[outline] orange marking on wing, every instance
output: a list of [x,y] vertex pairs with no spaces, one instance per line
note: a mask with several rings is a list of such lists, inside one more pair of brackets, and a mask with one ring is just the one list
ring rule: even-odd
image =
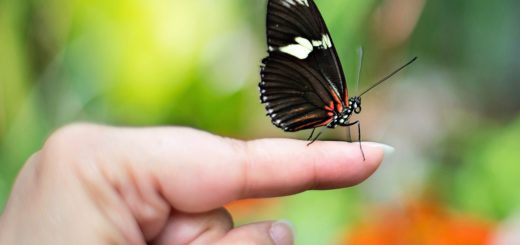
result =
[[331,89],[330,93],[332,94],[333,98],[336,103],[337,107],[336,105],[337,112],[342,112],[343,110],[343,106],[341,101],[338,97],[336,93]]
[[341,103],[342,102],[338,103],[337,109],[338,107],[338,112],[342,112],[343,111],[343,107]]
[[331,117],[335,116],[334,115],[334,113],[332,112],[328,112],[327,115]]
[[325,106],[325,110],[329,111],[333,111],[334,109],[334,104],[332,101],[328,104],[330,105]]

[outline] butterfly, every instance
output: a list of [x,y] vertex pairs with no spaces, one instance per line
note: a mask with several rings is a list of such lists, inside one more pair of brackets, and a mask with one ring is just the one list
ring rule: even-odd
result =
[[[313,129],[309,139],[311,139],[315,129],[319,127],[334,128],[338,126],[343,126],[347,127],[357,125],[360,134],[360,121],[350,121],[350,117],[361,112],[361,96],[415,60],[415,58],[358,96],[348,97],[348,91],[345,76],[332,39],[322,16],[313,0],[268,0],[266,28],[268,51],[268,56],[262,60],[261,70],[260,97],[273,124],[285,131],[291,132],[309,129]],[[361,137],[359,133],[359,142]]]

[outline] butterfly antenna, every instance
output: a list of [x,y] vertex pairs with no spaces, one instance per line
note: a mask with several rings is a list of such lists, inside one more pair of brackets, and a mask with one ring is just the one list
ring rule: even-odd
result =
[[414,58],[388,75],[384,77],[384,78],[377,82],[362,93],[358,96],[361,96],[368,92],[369,91],[385,81],[403,69],[414,62],[415,61],[416,61],[418,57],[414,57]]
[[360,46],[357,51],[358,57],[358,66],[357,75],[356,88],[355,92],[359,91],[359,84],[361,75],[363,59],[364,54],[363,51],[363,47]]

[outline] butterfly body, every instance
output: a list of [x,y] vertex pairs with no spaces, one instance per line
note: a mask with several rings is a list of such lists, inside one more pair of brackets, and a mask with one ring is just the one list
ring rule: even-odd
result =
[[333,116],[333,120],[327,125],[325,125],[329,128],[334,128],[337,126],[350,126],[351,124],[349,120],[351,115],[355,113],[357,114],[361,112],[361,97],[357,96],[356,96],[349,98],[349,103],[345,109],[341,112],[336,114]]

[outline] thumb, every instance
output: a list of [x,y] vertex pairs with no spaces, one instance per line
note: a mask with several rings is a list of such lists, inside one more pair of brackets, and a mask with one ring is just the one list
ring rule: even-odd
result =
[[286,221],[268,221],[257,223],[249,224],[237,227],[231,230],[216,243],[219,244],[262,244],[285,245],[290,245],[294,244],[294,233],[292,225]]

